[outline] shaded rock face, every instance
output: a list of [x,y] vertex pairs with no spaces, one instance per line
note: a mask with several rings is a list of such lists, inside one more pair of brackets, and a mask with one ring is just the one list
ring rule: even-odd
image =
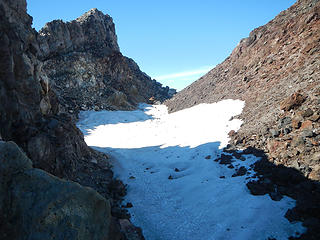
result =
[[58,176],[71,176],[76,169],[78,160],[89,158],[92,152],[85,144],[81,133],[70,120],[68,116],[62,114],[58,115],[59,108],[59,104],[55,93],[52,89],[49,81],[46,76],[42,71],[42,62],[38,60],[39,47],[36,38],[36,32],[31,28],[32,18],[26,14],[26,6],[25,1],[0,1],[0,30],[1,34],[0,41],[0,72],[0,97],[1,101],[0,108],[0,112],[1,116],[0,121],[0,134],[4,140],[10,140],[14,141],[23,148],[34,162],[35,166],[40,167],[45,170]]
[[0,227],[0,239],[76,239],[80,240],[93,239],[97,240],[104,239],[109,239],[109,231],[111,219],[110,209],[110,205],[108,201],[92,189],[83,187],[76,183],[62,180],[47,173],[39,169],[32,168],[32,162],[18,147],[14,142],[0,142],[0,209],[1,214]]
[[111,17],[102,13],[96,9],[92,9],[80,17],[73,21],[65,23],[60,20],[49,22],[39,32],[38,38],[40,45],[41,52],[44,63],[43,69],[49,78],[54,83],[53,87],[59,94],[59,98],[62,105],[61,111],[72,113],[78,113],[79,110],[84,110],[93,109],[98,110],[102,109],[115,110],[121,109],[126,110],[134,109],[139,102],[148,102],[151,97],[155,100],[162,101],[170,97],[172,93],[169,88],[165,88],[140,70],[137,64],[131,59],[123,56],[120,52],[117,42],[114,24]]
[[[125,239],[124,235],[120,230],[119,218],[128,219],[129,215],[118,207],[127,189],[120,181],[113,179],[113,174],[107,161],[107,156],[91,149],[85,144],[82,133],[76,127],[69,114],[63,113],[56,93],[52,86],[52,81],[48,78],[43,70],[43,63],[40,59],[40,52],[37,40],[37,34],[31,27],[32,19],[26,12],[26,0],[0,0],[0,139],[6,141],[14,141],[26,154],[33,161],[33,165],[52,174],[93,188],[110,201],[112,216],[106,219],[109,223],[111,239]],[[4,213],[9,221],[5,221],[1,213],[0,234],[10,231],[12,235],[5,237],[0,236],[1,239],[15,239],[26,234],[31,234],[32,228],[40,234],[32,235],[31,239],[50,239],[53,235],[61,237],[55,239],[70,239],[81,230],[83,239],[93,239],[86,234],[99,231],[103,234],[107,231],[95,228],[82,229],[87,225],[76,225],[85,220],[95,222],[106,216],[102,206],[104,201],[99,198],[95,192],[86,190],[87,198],[93,200],[92,204],[83,198],[79,203],[84,207],[93,208],[93,204],[97,204],[96,209],[91,209],[89,214],[96,215],[96,219],[84,214],[73,218],[68,215],[73,203],[70,198],[78,196],[78,192],[84,192],[80,186],[71,184],[71,187],[63,187],[58,179],[47,175],[39,170],[31,169],[31,161],[27,159],[28,165],[23,174],[1,181],[0,207],[10,204],[16,204],[15,212]],[[27,218],[34,218],[27,211],[30,206],[35,211],[33,204],[37,206],[43,204],[43,208],[39,209],[39,213],[44,214],[37,221],[46,221],[51,224],[50,230],[41,229],[42,222],[37,226],[32,225],[40,222],[28,222],[20,229],[20,217]],[[57,199],[57,203],[50,202],[44,193],[49,189],[51,185],[60,185],[56,189],[56,193],[50,196]],[[63,236],[59,233],[60,224],[70,224],[75,227]],[[59,221],[53,215],[53,209],[58,209]],[[51,235],[42,235],[42,232],[48,230]],[[1,149],[0,157],[5,159]],[[24,203],[19,203],[20,199],[25,199]],[[12,199],[6,198],[9,193]],[[10,192],[12,188],[18,191]],[[61,217],[64,212],[66,218]],[[2,201],[15,201],[5,203]],[[95,239],[108,239],[104,237]],[[58,203],[62,204],[59,209]],[[63,204],[67,204],[64,209]],[[98,215],[100,210],[102,215]],[[1,184],[5,184],[4,188]]]
[[320,0],[299,0],[291,7],[281,13],[267,24],[252,31],[248,38],[242,40],[227,59],[198,80],[177,94],[171,99],[165,103],[171,112],[192,106],[201,103],[210,103],[230,98],[244,100],[246,104],[242,113],[239,117],[245,121],[242,127],[233,137],[232,143],[243,147],[252,146],[267,152],[271,161],[275,163],[297,168],[312,179],[320,180],[319,170],[320,162],[317,158],[316,153],[320,152],[319,146],[320,78]]

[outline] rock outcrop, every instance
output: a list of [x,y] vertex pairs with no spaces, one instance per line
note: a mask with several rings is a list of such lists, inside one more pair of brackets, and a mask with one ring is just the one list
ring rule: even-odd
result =
[[41,56],[44,62],[43,70],[54,84],[53,87],[59,94],[59,99],[62,105],[61,111],[77,114],[81,110],[93,109],[98,110],[104,109],[113,110],[117,109],[128,110],[135,108],[138,102],[148,102],[151,98],[155,100],[162,101],[172,96],[171,95],[168,87],[164,88],[161,84],[157,82],[141,71],[136,63],[131,59],[123,56],[120,52],[115,31],[115,27],[111,17],[102,13],[96,9],[92,9],[80,17],[73,21],[65,23],[60,20],[53,21],[46,24],[39,32],[38,39],[40,44]]
[[109,234],[111,218],[110,204],[107,200],[91,188],[87,188],[73,182],[65,181],[53,176],[42,170],[33,168],[31,160],[21,151],[15,143],[11,142],[0,142],[0,212],[1,216],[0,225],[0,238],[20,240],[25,239],[71,239],[84,240],[91,239],[95,240],[108,239],[114,239]]
[[[60,94],[53,86],[53,80],[48,78],[43,68],[43,53],[40,49],[37,38],[39,34],[31,28],[32,18],[26,12],[26,0],[0,0],[0,139],[6,141],[14,141],[26,154],[33,162],[34,166],[66,180],[71,180],[92,188],[99,192],[105,199],[92,190],[85,189],[74,183],[66,183],[39,170],[31,169],[29,160],[25,157],[21,158],[28,162],[22,174],[15,174],[2,182],[1,195],[0,211],[10,211],[1,216],[0,233],[8,234],[2,239],[17,239],[25,233],[30,235],[32,239],[47,239],[47,235],[41,235],[43,231],[49,231],[57,237],[54,239],[81,239],[73,236],[80,231],[84,239],[107,239],[104,234],[108,233],[112,239],[126,239],[126,229],[121,229],[120,220],[128,219],[129,215],[119,207],[126,190],[124,185],[120,181],[113,179],[113,174],[108,163],[108,157],[89,148],[84,141],[83,135],[73,122],[70,115],[62,111]],[[88,197],[88,200],[80,200],[76,203],[89,211],[82,214],[79,209],[71,209],[73,202],[71,195],[77,197],[80,192]],[[109,230],[99,230],[102,235],[97,235],[95,227],[88,227],[83,221],[99,221],[106,216],[105,222],[101,222],[99,226],[109,226]],[[59,193],[52,193],[51,197],[56,199],[57,203],[49,202],[46,195],[41,195],[41,191],[47,191],[53,184]],[[29,215],[28,207],[40,206],[37,210],[39,214],[45,214],[40,218]],[[136,239],[142,239],[140,230],[130,225],[130,234],[136,236]],[[59,233],[60,224],[69,224],[73,227],[69,232]],[[117,47],[116,42],[112,46],[112,35],[108,46],[99,46],[107,51],[108,47],[112,49]],[[12,201],[7,203],[16,204],[13,213],[3,201]],[[86,46],[97,45],[90,40],[84,40]],[[39,221],[47,221],[47,229],[42,229],[43,222],[36,226]],[[4,150],[0,150],[1,159],[4,159]],[[111,216],[109,206],[101,206],[109,202],[111,206]],[[11,194],[11,199],[6,198],[6,194]],[[69,217],[68,213],[80,216]],[[23,219],[29,218],[26,222],[20,223]],[[80,49],[81,43],[74,48]],[[12,191],[12,187],[18,191]],[[92,203],[86,202],[91,199]]]
[[80,165],[81,161],[85,161],[99,156],[88,147],[84,142],[82,134],[71,121],[71,119],[67,114],[59,113],[59,104],[55,91],[51,88],[51,83],[42,70],[43,65],[39,58],[39,47],[36,37],[36,33],[31,27],[32,19],[26,12],[26,5],[25,1],[6,1],[2,0],[0,3],[0,30],[1,34],[0,41],[0,116],[0,134],[5,141],[15,141],[27,154],[32,160],[36,166],[57,176],[70,178]]
[[273,163],[296,168],[309,178],[320,181],[320,161],[318,157],[320,150],[320,124],[319,120],[320,106],[320,0],[298,0],[293,6],[281,13],[267,24],[252,31],[247,39],[242,39],[227,59],[198,80],[180,92],[166,103],[170,112],[175,111],[201,103],[209,103],[229,98],[234,99],[240,99],[245,101],[245,106],[243,112],[239,117],[245,122],[237,134],[231,133],[233,139],[231,143],[239,145],[241,148],[251,146],[265,151]]

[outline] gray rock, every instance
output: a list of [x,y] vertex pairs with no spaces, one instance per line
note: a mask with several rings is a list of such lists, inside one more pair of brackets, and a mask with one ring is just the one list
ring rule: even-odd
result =
[[305,138],[301,136],[296,136],[298,137],[294,137],[292,141],[292,146],[295,147],[302,145],[304,145],[305,141]]
[[311,158],[314,162],[319,163],[320,161],[320,152],[317,152],[313,154]]
[[280,133],[278,130],[274,129],[270,129],[269,131],[272,137],[277,137],[281,134]]
[[115,33],[115,27],[111,17],[109,15],[105,15],[97,9],[93,9],[82,15],[82,16],[71,22],[65,23],[61,20],[55,20],[46,24],[39,32],[39,36],[40,48],[44,58],[46,58],[52,55],[62,54],[66,54],[73,51],[81,52],[86,51],[91,51],[96,54],[102,55],[105,54],[109,54],[113,52],[119,52],[119,47],[117,41],[117,37]]
[[284,134],[288,134],[292,131],[292,127],[290,126],[285,128],[284,127],[283,132]]
[[301,136],[304,137],[312,137],[314,134],[312,130],[310,129],[306,129],[302,131]]
[[291,125],[292,121],[291,117],[285,117],[281,119],[280,118],[279,124],[279,128],[284,128],[288,126],[289,125]]
[[314,112],[313,111],[312,109],[308,108],[307,109],[303,111],[301,115],[303,116],[301,117],[306,117],[304,118],[312,116]]
[[0,142],[0,191],[1,195],[0,200],[0,211],[2,218],[0,226],[0,239],[35,239],[53,239],[58,240],[66,239],[83,240],[92,239],[96,240],[105,239],[109,239],[109,230],[111,218],[109,202],[91,188],[86,188],[76,183],[62,180],[47,173],[39,169],[35,169],[31,167],[31,162],[15,143],[11,142]]

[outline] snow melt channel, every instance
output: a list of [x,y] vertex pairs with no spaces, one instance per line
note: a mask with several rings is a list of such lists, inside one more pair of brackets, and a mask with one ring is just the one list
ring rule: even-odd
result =
[[[280,201],[272,201],[269,196],[254,196],[250,194],[246,186],[248,175],[231,177],[236,171],[214,161],[223,153],[221,149],[227,145],[229,130],[239,130],[241,123],[239,119],[230,120],[231,117],[241,113],[244,102],[237,100],[226,100],[213,104],[203,104],[168,115],[165,105],[157,105],[153,106],[142,104],[137,111],[103,111],[99,112],[89,111],[81,113],[78,127],[83,131],[87,144],[110,155],[115,159],[113,163],[115,175],[128,185],[128,193],[125,201],[132,203],[133,207],[129,209],[134,224],[141,227],[147,240],[221,240],[225,239],[244,240],[286,239],[304,230],[301,223],[291,224],[284,216],[287,210],[295,205],[295,200],[285,197]],[[237,168],[243,165],[247,168],[258,159],[251,155],[247,155],[245,162],[234,159],[233,165]]]

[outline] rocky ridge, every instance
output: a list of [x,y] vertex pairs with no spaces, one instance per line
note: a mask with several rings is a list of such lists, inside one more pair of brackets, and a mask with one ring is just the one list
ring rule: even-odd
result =
[[113,110],[133,110],[139,102],[146,102],[163,101],[171,96],[175,91],[166,87],[157,82],[141,71],[136,63],[131,59],[123,56],[120,51],[117,41],[114,24],[111,17],[102,13],[96,9],[92,9],[75,20],[66,23],[60,20],[56,20],[48,23],[39,31],[38,40],[40,44],[41,58],[44,61],[43,70],[53,83],[53,88],[59,93],[58,97],[62,106],[61,111],[72,113],[77,113],[81,110],[100,110],[104,109]]
[[[143,239],[140,230],[132,225],[128,219],[129,215],[119,207],[126,190],[124,185],[119,181],[113,178],[113,174],[108,163],[108,157],[89,148],[84,141],[83,135],[73,122],[72,117],[64,110],[63,103],[64,99],[54,86],[54,81],[45,74],[43,61],[44,53],[38,41],[38,33],[31,28],[32,18],[26,12],[26,0],[0,0],[0,140],[15,142],[22,150],[26,156],[15,146],[8,149],[12,152],[7,152],[6,147],[11,145],[1,142],[0,158],[2,162],[14,161],[18,163],[25,160],[28,164],[23,169],[12,172],[11,165],[1,164],[1,182],[0,186],[1,196],[0,210],[2,214],[0,225],[1,238],[25,239],[30,237],[52,239],[80,239],[86,239],[100,227],[104,229],[100,234],[92,234],[93,239]],[[55,217],[68,220],[64,223],[73,225],[75,229],[57,235],[60,222]],[[34,228],[34,236],[30,228],[39,221],[45,220],[52,225],[48,228]],[[61,208],[57,206],[58,215],[51,216],[52,205],[56,205],[65,202],[68,208]],[[46,202],[46,197],[40,194],[44,189],[52,191],[52,202]],[[29,212],[23,208],[42,203],[43,207],[41,211],[33,207]],[[108,46],[103,45],[102,48],[116,48],[117,44],[111,41]],[[82,187],[69,181],[77,182],[83,186],[91,187],[100,193]],[[79,202],[73,202],[69,199],[71,195],[79,197]],[[92,199],[92,203],[87,205],[86,201],[80,201],[81,198]],[[39,197],[33,196],[31,192],[39,192]],[[55,191],[61,191],[62,196],[56,195]],[[31,169],[31,160],[34,167],[42,170]],[[63,178],[69,182],[60,181],[57,177]],[[72,216],[62,215],[68,211]],[[91,40],[87,40],[86,46],[90,45]],[[28,221],[18,222],[27,217]],[[101,215],[95,213],[101,210]],[[43,218],[48,214],[49,219]],[[38,236],[37,229],[41,232]],[[14,189],[20,189],[17,193]],[[55,176],[48,175],[47,172]]]
[[192,106],[201,103],[209,103],[229,98],[244,100],[246,104],[240,117],[244,122],[240,130],[236,133],[230,133],[233,139],[231,143],[239,145],[241,148],[249,146],[260,148],[267,152],[272,162],[296,168],[312,179],[320,180],[319,170],[320,160],[317,156],[319,152],[320,128],[319,118],[320,110],[319,104],[320,98],[320,42],[320,2],[316,0],[300,0],[291,7],[281,13],[267,24],[252,31],[249,37],[242,40],[227,59],[198,80],[180,92],[166,103],[171,112]]

